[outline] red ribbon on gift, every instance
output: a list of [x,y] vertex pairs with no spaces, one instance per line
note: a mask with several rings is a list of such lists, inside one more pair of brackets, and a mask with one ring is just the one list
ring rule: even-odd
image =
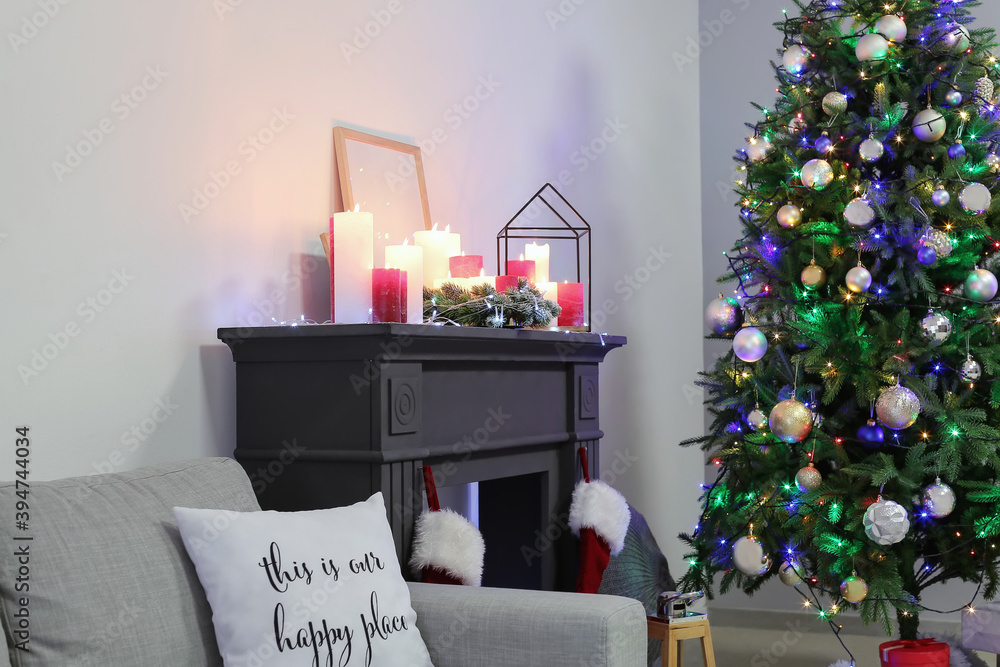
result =
[[899,640],[880,644],[880,655],[882,667],[948,667],[950,663],[950,645],[930,638],[917,640]]

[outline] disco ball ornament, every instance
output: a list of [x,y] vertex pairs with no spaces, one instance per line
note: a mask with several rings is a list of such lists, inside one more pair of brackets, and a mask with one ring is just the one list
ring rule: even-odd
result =
[[794,586],[802,582],[802,578],[800,572],[802,572],[801,565],[793,561],[784,561],[779,568],[779,578],[782,583],[788,586]]
[[956,52],[964,51],[969,48],[970,42],[970,34],[968,30],[964,25],[952,22],[945,27],[944,33],[939,42],[940,46],[945,50]]
[[959,196],[960,203],[965,211],[971,215],[981,215],[987,211],[990,207],[992,202],[992,196],[989,189],[984,185],[980,183],[971,183],[965,186]]
[[875,213],[869,202],[862,198],[856,198],[849,202],[846,207],[843,214],[847,222],[854,227],[866,227],[871,224],[875,217]]
[[988,270],[977,268],[967,278],[965,282],[965,295],[972,300],[982,303],[990,301],[996,296],[998,289],[998,282],[996,276]]
[[818,152],[823,153],[827,153],[831,151],[833,147],[833,142],[827,133],[823,132],[820,138],[816,142],[815,147]]
[[720,296],[711,302],[706,309],[705,319],[708,329],[717,334],[727,333],[735,330],[741,326],[743,318],[743,313],[736,298]]
[[901,42],[906,38],[907,32],[907,27],[904,21],[899,16],[893,15],[884,15],[875,24],[875,31],[886,39],[892,42]]
[[859,39],[855,48],[855,55],[859,62],[863,62],[883,60],[888,54],[889,46],[887,41],[882,35],[875,33],[864,35]]
[[884,500],[880,499],[871,505],[866,512],[863,521],[865,532],[868,537],[879,545],[888,546],[899,542],[904,539],[909,529],[910,523],[905,509],[899,504],[890,500]]
[[863,160],[870,163],[878,161],[884,155],[884,144],[872,136],[861,143],[859,147],[859,154]]
[[944,99],[946,104],[952,107],[957,107],[962,103],[964,98],[961,92],[953,89],[949,91],[946,94]]
[[767,350],[768,346],[767,339],[764,333],[754,327],[750,327],[744,326],[735,336],[733,342],[733,348],[737,357],[743,361],[750,363],[758,361],[763,357]]
[[777,438],[786,443],[791,444],[803,441],[811,432],[813,425],[813,413],[807,406],[793,398],[778,403],[772,410],[769,417],[769,425],[772,432]]
[[884,442],[884,430],[879,426],[875,420],[869,420],[866,425],[859,428],[857,434],[858,439],[862,442],[867,449],[873,449]]
[[932,108],[928,108],[916,114],[912,125],[915,136],[921,141],[928,143],[933,143],[941,139],[944,135],[947,129],[947,124],[945,119],[941,112]]
[[876,402],[876,413],[880,422],[887,427],[893,430],[901,430],[912,426],[916,421],[920,413],[921,407],[919,399],[912,391],[900,385],[896,385],[883,390]]
[[973,383],[979,380],[982,376],[982,369],[979,363],[974,360],[969,354],[966,361],[962,365],[960,371],[960,377],[963,382]]
[[945,342],[950,335],[952,330],[952,325],[949,319],[943,314],[930,311],[920,322],[921,333],[926,341],[939,344]]
[[754,162],[758,162],[764,159],[770,151],[772,146],[769,140],[763,137],[754,137],[748,141],[746,149],[747,154],[750,160]]
[[996,153],[991,152],[985,158],[984,162],[990,169],[994,173],[1000,173],[1000,156]]
[[800,174],[802,184],[814,190],[820,191],[826,188],[834,179],[834,172],[832,167],[825,159],[811,159],[803,167]]
[[771,563],[770,556],[766,554],[763,547],[756,538],[749,536],[740,537],[734,544],[732,551],[734,565],[741,572],[750,576],[758,576],[770,569]]
[[937,252],[933,247],[925,246],[921,246],[917,252],[917,258],[920,263],[926,266],[931,266],[937,261]]
[[961,140],[959,139],[953,144],[948,148],[948,155],[950,159],[956,160],[966,155],[966,150]]
[[785,69],[791,74],[797,76],[802,74],[808,67],[811,52],[805,47],[801,45],[795,44],[787,48],[784,52],[782,58],[782,63]]
[[779,209],[776,215],[777,221],[780,226],[786,229],[790,229],[795,227],[801,223],[803,215],[801,209],[797,206],[793,204],[786,204]]
[[840,587],[841,596],[848,602],[854,604],[859,603],[865,599],[868,593],[868,588],[866,582],[860,577],[853,575],[845,579],[842,583]]
[[807,124],[803,118],[796,116],[789,122],[788,126],[788,130],[789,134],[796,135],[798,134],[807,127]]
[[815,258],[803,270],[800,275],[801,280],[804,286],[811,289],[815,289],[826,283],[826,273],[824,269],[816,264]]
[[767,429],[768,421],[766,415],[757,407],[747,415],[747,420],[748,424],[753,431],[757,431],[759,432]]
[[846,95],[836,90],[825,95],[822,101],[822,108],[825,113],[830,116],[835,116],[844,113],[847,109],[848,103],[848,99]]
[[933,485],[929,486],[924,490],[923,499],[923,509],[934,518],[942,518],[951,514],[955,507],[956,503],[956,496],[952,488],[948,485],[944,483],[938,478]]
[[936,252],[939,258],[944,258],[949,256],[953,249],[952,242],[948,234],[941,230],[930,229],[919,239],[922,246],[933,248]]
[[856,293],[864,293],[871,287],[872,281],[872,275],[865,267],[860,265],[853,268],[847,273],[845,281],[849,290]]
[[823,479],[821,473],[810,463],[809,465],[800,469],[797,473],[795,477],[796,484],[800,492],[804,493],[814,491],[822,484]]
[[950,203],[951,197],[949,191],[942,186],[939,186],[934,192],[931,197],[932,203],[938,207],[943,207]]

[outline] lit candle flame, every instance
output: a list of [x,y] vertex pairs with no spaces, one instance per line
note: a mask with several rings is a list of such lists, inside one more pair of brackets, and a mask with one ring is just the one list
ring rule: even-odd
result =
[[450,224],[447,224],[445,228],[445,232],[450,232]]
[[360,204],[356,204],[355,209],[354,207],[354,212],[360,212]]
[[407,247],[409,238],[407,237],[405,237],[402,245]]
[[438,224],[439,223],[435,222],[432,227],[430,231],[437,231],[438,225]]
[[522,252],[519,257],[519,261],[524,261],[524,255]]

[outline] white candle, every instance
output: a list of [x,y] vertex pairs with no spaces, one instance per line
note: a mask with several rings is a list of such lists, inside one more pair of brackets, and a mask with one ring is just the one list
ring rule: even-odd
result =
[[449,258],[454,255],[461,255],[460,234],[450,232],[450,226],[443,231],[437,230],[437,224],[430,230],[422,230],[414,233],[415,243],[423,248],[424,254],[423,284],[428,287],[434,287],[434,280],[446,277],[449,271]]
[[536,282],[535,286],[537,290],[541,292],[544,299],[548,300],[554,303],[558,303],[558,283],[554,282]]
[[485,269],[480,270],[480,276],[467,279],[470,287],[477,285],[487,284],[491,287],[495,289],[496,285],[496,276],[489,276],[485,274]]
[[332,321],[339,323],[363,323],[369,321],[372,304],[372,273],[374,258],[373,214],[369,212],[360,212],[357,206],[354,211],[335,213],[330,222],[331,268],[331,305]]
[[447,277],[434,279],[434,289],[441,289],[445,283],[453,284],[463,289],[468,289],[470,279],[466,278],[452,277],[449,271]]
[[548,243],[539,246],[533,242],[525,245],[524,259],[529,260],[534,260],[536,264],[536,281],[545,282],[550,280],[549,268],[550,258],[550,247]]
[[423,323],[423,270],[424,252],[422,247],[408,244],[409,239],[404,239],[404,243],[400,245],[385,246],[385,262],[393,268],[399,268],[407,273],[407,318],[409,323]]

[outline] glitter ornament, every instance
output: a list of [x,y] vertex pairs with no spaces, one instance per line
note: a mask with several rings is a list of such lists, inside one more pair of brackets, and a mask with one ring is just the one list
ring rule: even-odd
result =
[[987,211],[990,207],[992,202],[992,196],[989,189],[984,185],[980,183],[971,183],[965,186],[959,196],[960,203],[965,211],[971,215],[981,215]]
[[767,417],[759,408],[759,406],[752,411],[751,411],[747,417],[747,422],[751,429],[759,432],[767,429],[768,422]]
[[932,248],[936,251],[938,258],[948,257],[953,250],[951,239],[945,231],[930,229],[920,238],[920,245]]
[[710,303],[706,310],[705,319],[708,329],[717,334],[727,333],[735,330],[741,326],[743,318],[743,314],[738,302],[735,298],[725,297],[721,295]]
[[926,341],[939,344],[945,342],[950,335],[952,330],[952,324],[946,316],[940,313],[929,311],[927,315],[920,321],[920,327],[922,335]]
[[945,119],[941,112],[932,108],[928,108],[916,114],[912,125],[915,136],[921,141],[928,143],[933,143],[941,139],[944,135],[947,129],[947,124]]
[[976,268],[967,278],[964,285],[965,296],[975,301],[982,303],[988,302],[996,296],[998,289],[998,284],[996,276],[991,272],[984,269]]
[[868,588],[866,583],[862,578],[852,575],[844,580],[840,587],[841,596],[848,602],[854,604],[859,603],[865,599],[868,593]]
[[813,413],[807,406],[793,398],[778,403],[772,410],[769,417],[769,425],[772,432],[777,438],[786,443],[791,444],[803,441],[811,432],[813,425]]
[[884,15],[875,24],[875,31],[886,39],[892,42],[901,42],[906,38],[907,32],[907,27],[904,21],[899,16],[893,15]]
[[969,48],[970,42],[970,34],[968,30],[964,25],[955,22],[949,24],[944,28],[944,33],[939,42],[940,46],[945,50],[956,52],[964,51]]
[[876,413],[880,422],[892,430],[901,430],[913,425],[919,416],[921,407],[919,399],[912,391],[900,385],[896,385],[883,390],[876,402]]
[[875,420],[869,420],[866,425],[859,428],[857,434],[858,439],[869,449],[873,449],[884,441],[884,430],[879,426]]
[[859,147],[859,154],[863,160],[870,163],[878,161],[884,155],[884,144],[872,136],[861,143]]
[[807,127],[807,123],[800,117],[796,116],[789,122],[788,126],[788,130],[789,134],[796,135],[798,134]]
[[830,116],[835,116],[843,113],[847,110],[848,102],[847,96],[840,92],[834,91],[825,95],[822,101],[822,108],[825,113]]
[[788,586],[794,586],[802,582],[802,578],[800,574],[801,570],[801,565],[793,561],[784,561],[780,566],[778,575],[781,582]]
[[866,512],[863,521],[864,529],[867,536],[879,545],[888,546],[899,542],[904,539],[909,529],[910,523],[905,509],[899,504],[893,501],[885,501],[879,497],[878,501],[871,505]]
[[917,252],[917,258],[920,263],[926,266],[933,265],[937,259],[937,252],[933,247],[925,246],[921,246]]
[[966,150],[961,140],[959,139],[953,144],[949,147],[948,151],[948,155],[950,159],[956,160],[966,155]]
[[814,491],[819,488],[823,480],[821,473],[810,463],[809,465],[800,469],[797,473],[795,477],[796,484],[800,492],[804,493]]
[[982,375],[982,369],[979,363],[974,360],[970,355],[968,355],[960,370],[960,377],[963,382],[973,383],[979,380]]
[[949,191],[942,186],[939,186],[934,192],[931,197],[932,203],[939,208],[945,206],[950,203],[951,197]]
[[856,198],[849,202],[846,207],[843,214],[847,222],[854,227],[866,227],[871,224],[875,217],[875,213],[869,202],[862,198]]
[[889,47],[888,43],[884,37],[876,33],[872,33],[862,36],[857,43],[855,50],[855,55],[859,62],[863,62],[883,60],[888,54]]
[[803,167],[800,174],[800,178],[803,185],[815,190],[820,191],[826,188],[834,179],[834,172],[832,167],[826,160],[820,159],[811,159]]
[[984,162],[990,169],[994,173],[1000,173],[1000,156],[996,153],[990,152],[985,158]]
[[758,576],[770,569],[771,563],[770,556],[765,553],[763,547],[757,539],[751,536],[745,536],[738,539],[734,544],[732,552],[734,565],[741,572],[750,576]]
[[748,141],[747,147],[745,149],[750,160],[754,162],[758,162],[764,159],[770,151],[772,147],[770,141],[763,137],[754,137]]
[[801,281],[805,287],[815,289],[825,284],[826,278],[826,273],[824,269],[816,264],[815,258],[813,259],[808,266],[804,268],[800,275]]
[[980,114],[984,114],[988,112],[993,103],[993,98],[995,90],[995,85],[989,77],[985,76],[977,80],[974,90],[974,94],[979,107]]
[[833,147],[833,143],[827,132],[823,132],[820,138],[816,142],[815,147],[818,152],[823,153],[827,153],[831,151]]
[[929,486],[924,490],[923,499],[923,508],[929,515],[935,518],[942,518],[951,514],[955,507],[956,501],[956,496],[952,488],[948,485],[941,482],[940,478],[937,478],[934,485]]
[[800,208],[793,204],[786,204],[779,209],[776,215],[777,222],[782,227],[786,229],[790,229],[795,227],[802,222],[802,212]]
[[956,107],[961,104],[964,98],[961,92],[957,90],[951,90],[946,94],[944,99],[946,104],[952,107]]
[[794,44],[785,50],[782,57],[782,64],[789,73],[796,76],[800,75],[807,69],[811,55],[810,51],[802,45]]
[[768,345],[766,336],[757,328],[744,325],[744,327],[734,336],[733,345],[734,352],[738,358],[745,362],[752,363],[760,360],[767,351]]
[[853,268],[847,273],[845,281],[849,290],[856,293],[864,293],[869,289],[872,283],[872,274],[863,266],[860,265]]

